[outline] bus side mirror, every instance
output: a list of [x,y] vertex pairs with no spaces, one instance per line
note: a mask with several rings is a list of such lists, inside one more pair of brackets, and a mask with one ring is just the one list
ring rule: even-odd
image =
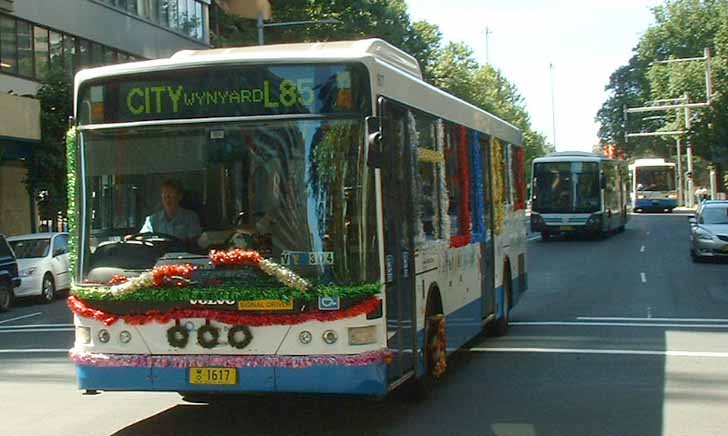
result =
[[367,161],[369,166],[375,168],[382,168],[383,164],[382,140],[382,136],[380,119],[374,116],[370,116],[365,118],[366,137],[368,149],[368,157]]

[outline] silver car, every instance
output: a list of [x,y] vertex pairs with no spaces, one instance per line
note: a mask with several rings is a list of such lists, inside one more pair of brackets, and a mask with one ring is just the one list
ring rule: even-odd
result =
[[690,249],[693,261],[698,261],[702,258],[713,257],[728,257],[728,201],[705,201],[700,205],[695,216],[689,218],[691,230],[690,235],[691,248]]

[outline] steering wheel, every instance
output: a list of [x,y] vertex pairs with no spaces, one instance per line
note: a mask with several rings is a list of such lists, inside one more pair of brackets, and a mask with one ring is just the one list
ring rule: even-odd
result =
[[151,239],[173,242],[178,243],[182,243],[183,241],[173,235],[168,234],[159,232],[145,232],[141,233],[136,233],[129,236],[124,239],[128,241],[130,240],[139,241],[147,241]]

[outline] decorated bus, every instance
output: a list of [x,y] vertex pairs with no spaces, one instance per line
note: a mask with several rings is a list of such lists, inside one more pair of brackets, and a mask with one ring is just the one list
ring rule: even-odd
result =
[[527,288],[524,163],[521,132],[511,125],[424,82],[415,59],[379,39],[361,41],[287,45],[181,52],[169,58],[80,71],[75,80],[75,125],[67,137],[74,284],[67,303],[74,314],[76,337],[70,355],[76,367],[79,388],[88,391],[174,391],[193,399],[219,393],[266,392],[337,393],[382,396],[411,378],[415,386],[428,386],[446,370],[448,355],[484,330],[505,334],[511,309]]
[[540,232],[544,241],[560,233],[575,233],[601,236],[613,231],[623,231],[628,220],[629,182],[627,163],[622,160],[613,159],[603,155],[586,152],[569,151],[557,152],[533,160],[532,203],[531,225],[533,232]]
[[661,158],[650,158],[648,159],[638,159],[629,166],[632,180],[632,190],[633,208],[635,212],[657,211],[662,212],[670,212],[678,206],[678,191],[676,163],[668,162]]

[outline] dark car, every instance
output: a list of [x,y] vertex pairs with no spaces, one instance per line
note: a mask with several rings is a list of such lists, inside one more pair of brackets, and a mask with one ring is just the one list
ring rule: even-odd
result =
[[15,256],[4,235],[0,235],[0,312],[7,310],[9,308],[14,296],[14,289],[20,285],[21,281],[18,274],[18,265]]

